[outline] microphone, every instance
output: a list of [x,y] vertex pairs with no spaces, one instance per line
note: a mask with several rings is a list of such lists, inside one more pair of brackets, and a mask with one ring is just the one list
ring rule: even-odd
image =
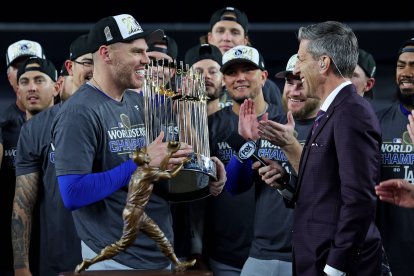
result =
[[[251,159],[251,160],[260,162],[263,167],[268,165],[261,157],[256,154],[257,144],[251,140],[247,141],[240,135],[236,132],[233,132],[226,140],[229,146],[237,153],[237,157],[243,162],[243,160]],[[290,175],[285,168],[285,173],[282,178],[277,179],[276,182],[284,188],[282,189],[277,189],[280,194],[288,200],[292,200],[294,196],[295,190],[290,184],[289,186],[290,179]]]
[[238,159],[242,161],[250,158],[254,161],[259,161],[263,166],[267,166],[267,164],[262,158],[257,155],[256,156],[256,152],[257,146],[255,142],[251,140],[247,141],[240,135],[236,132],[233,132],[226,140],[226,141],[231,148],[237,152]]

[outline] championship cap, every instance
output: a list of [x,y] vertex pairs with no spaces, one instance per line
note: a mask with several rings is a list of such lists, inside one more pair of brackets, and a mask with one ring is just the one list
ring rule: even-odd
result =
[[94,24],[89,33],[88,42],[92,53],[96,51],[101,45],[109,45],[120,42],[128,42],[142,38],[146,39],[147,44],[150,44],[162,38],[164,34],[162,30],[158,29],[153,31],[153,30],[144,31],[135,18],[128,14],[122,14],[118,15],[105,17]]
[[263,58],[260,54],[255,48],[247,46],[240,45],[232,48],[223,54],[221,72],[225,72],[229,66],[239,63],[249,63],[256,66],[258,69],[265,70],[265,67]]
[[281,78],[281,79],[285,78],[287,74],[293,74],[294,69],[297,61],[298,60],[297,55],[298,54],[295,54],[291,56],[287,63],[285,71],[281,71],[276,74],[275,77],[277,78]]
[[36,56],[40,58],[45,58],[45,55],[42,47],[38,42],[27,40],[20,40],[10,45],[7,50],[6,57],[6,63],[7,67],[8,67],[19,58],[21,57],[25,57]]

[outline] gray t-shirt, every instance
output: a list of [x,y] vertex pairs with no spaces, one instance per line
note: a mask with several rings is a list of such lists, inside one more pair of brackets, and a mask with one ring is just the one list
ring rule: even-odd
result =
[[[146,146],[145,128],[141,97],[138,93],[131,91],[126,91],[121,102],[113,100],[105,94],[89,84],[84,84],[64,105],[57,115],[52,127],[52,136],[56,151],[56,172],[57,176],[72,174],[87,174],[106,171],[111,169],[128,160],[133,150]],[[76,227],[81,240],[97,253],[106,246],[120,239],[122,235],[123,225],[122,212],[125,206],[128,187],[124,187],[104,199],[79,209],[73,212]],[[167,266],[171,263],[158,248],[155,242],[143,233],[139,233],[134,243],[123,252],[117,255],[113,259],[122,264],[137,269],[159,269]],[[153,193],[145,209],[146,213],[157,223],[168,239],[172,242],[173,237],[171,216],[169,203]]]
[[73,270],[76,265],[82,261],[80,242],[76,232],[71,212],[64,206],[61,196],[55,172],[54,159],[54,151],[51,145],[50,127],[54,118],[60,107],[60,104],[45,110],[33,117],[22,126],[17,146],[16,167],[16,176],[24,175],[37,172],[41,177],[37,199],[38,197],[40,215],[39,217],[40,223],[39,230],[40,234],[39,257],[39,275],[58,275],[60,272]]

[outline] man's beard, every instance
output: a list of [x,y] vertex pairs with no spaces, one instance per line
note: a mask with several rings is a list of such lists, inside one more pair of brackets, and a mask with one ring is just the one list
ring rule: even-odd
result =
[[404,94],[400,92],[398,94],[398,98],[401,103],[405,106],[410,107],[414,107],[414,95],[412,94]]
[[241,103],[242,105],[247,98],[248,100],[248,97],[244,97],[246,98],[233,98],[233,100],[237,103],[241,105]]

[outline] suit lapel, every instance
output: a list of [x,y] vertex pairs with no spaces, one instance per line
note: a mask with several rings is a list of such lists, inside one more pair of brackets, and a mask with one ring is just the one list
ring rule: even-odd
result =
[[323,129],[326,124],[332,117],[334,113],[335,108],[341,104],[343,100],[347,97],[348,93],[356,93],[352,85],[347,85],[339,92],[319,123],[318,127],[315,130],[313,136],[310,132],[307,138],[300,161],[300,164],[298,176],[298,185],[296,191],[296,199],[300,191],[300,188],[302,184],[302,179],[305,165],[309,156],[310,151],[311,147],[315,140]]

